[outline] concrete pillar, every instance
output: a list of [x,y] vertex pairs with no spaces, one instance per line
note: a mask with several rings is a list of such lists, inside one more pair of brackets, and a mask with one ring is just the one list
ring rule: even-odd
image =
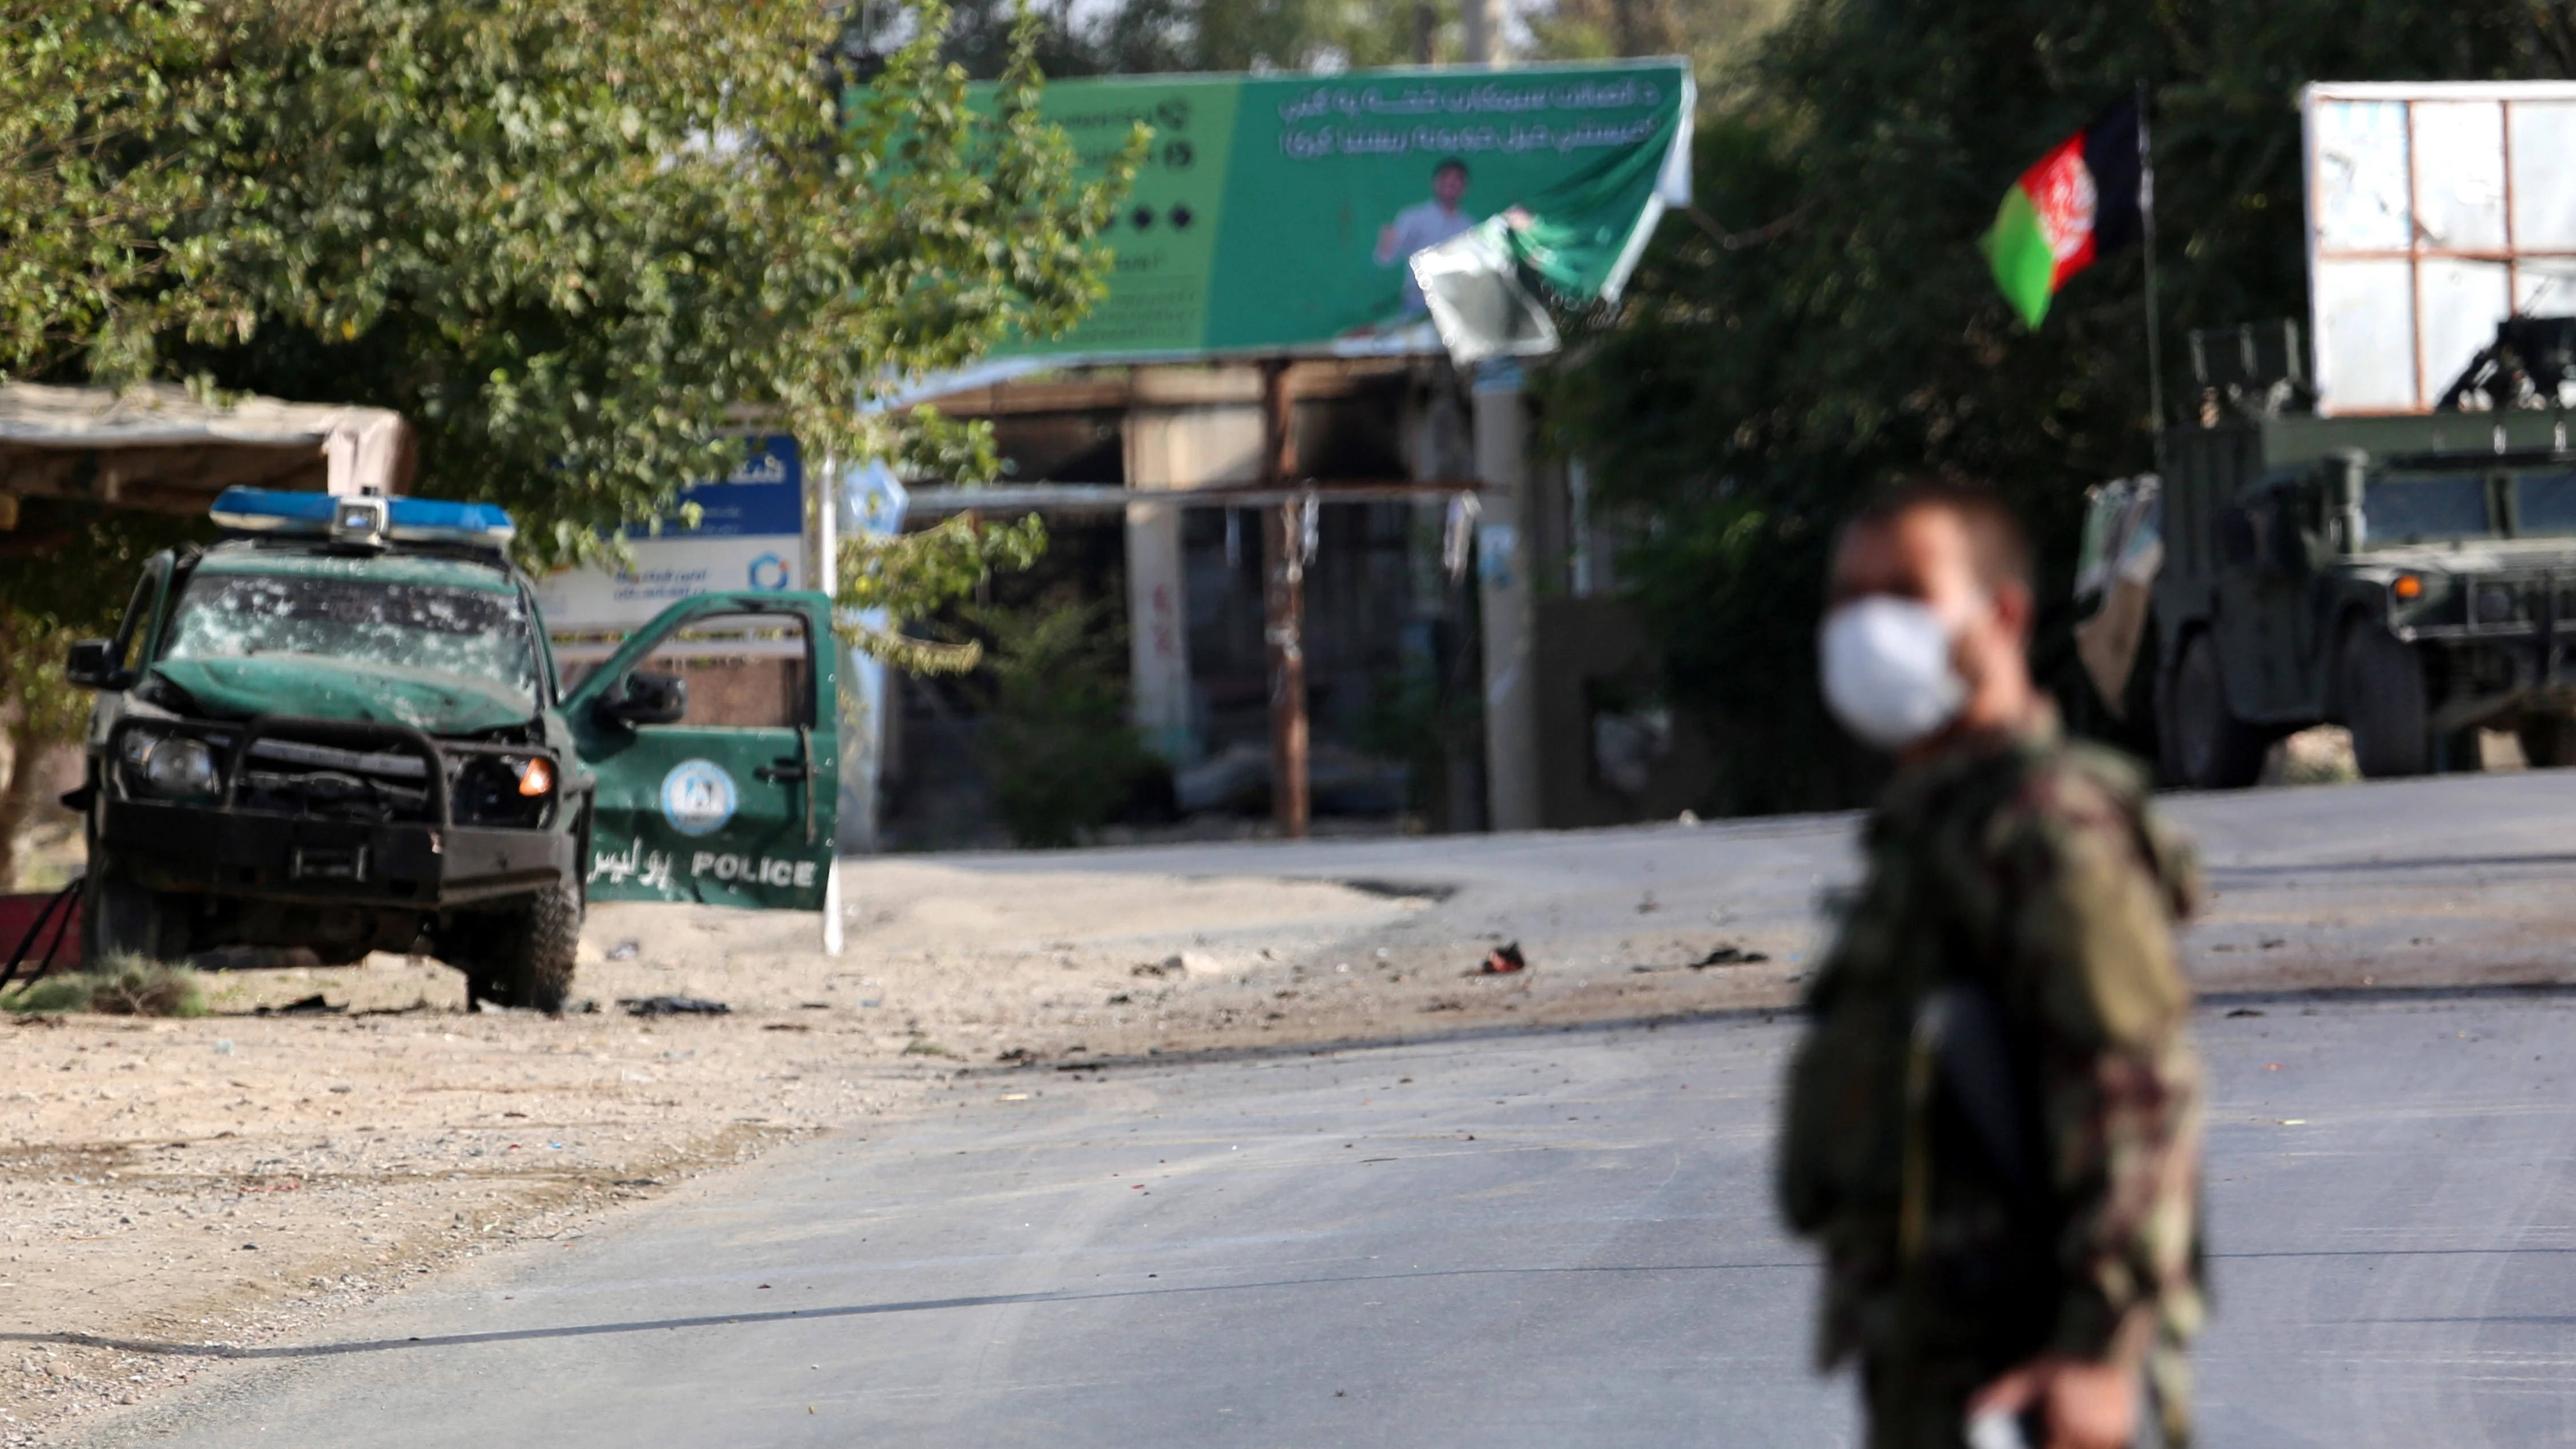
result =
[[1191,680],[1187,650],[1186,596],[1182,554],[1181,509],[1173,503],[1130,503],[1126,509],[1126,555],[1133,719],[1151,749],[1174,763],[1189,764],[1197,755],[1191,710]]
[[[1239,367],[1139,369],[1125,426],[1127,486],[1136,490],[1185,490],[1212,485],[1252,483],[1261,475],[1263,431],[1261,378],[1256,368]],[[1181,506],[1137,501],[1126,508],[1126,559],[1132,719],[1153,749],[1176,764],[1193,763],[1201,750],[1193,716]]]
[[1531,546],[1524,516],[1527,506],[1526,411],[1519,366],[1509,362],[1483,364],[1473,385],[1473,430],[1477,477],[1484,486],[1477,555],[1484,655],[1487,824],[1496,831],[1537,829],[1541,822],[1537,716],[1534,691]]

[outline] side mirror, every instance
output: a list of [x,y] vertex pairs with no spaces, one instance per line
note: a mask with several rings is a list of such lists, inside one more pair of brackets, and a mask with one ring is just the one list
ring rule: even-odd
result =
[[124,685],[123,672],[118,666],[111,641],[106,639],[85,639],[74,642],[69,648],[65,668],[66,679],[75,686],[94,689],[117,689]]
[[648,670],[637,670],[628,675],[613,692],[602,695],[597,708],[608,721],[627,726],[674,724],[684,720],[688,707],[688,682],[678,675]]

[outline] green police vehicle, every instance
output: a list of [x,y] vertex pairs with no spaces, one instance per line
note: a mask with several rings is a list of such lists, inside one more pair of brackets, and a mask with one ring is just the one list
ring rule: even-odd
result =
[[[2438,411],[2419,415],[2322,417],[2285,408],[2295,376],[2205,376],[2209,423],[2165,431],[2161,499],[2162,566],[2154,581],[2157,731],[2165,773],[2174,784],[2215,789],[2253,784],[2273,739],[2322,722],[2348,726],[2361,772],[2383,778],[2476,766],[2475,730],[2513,730],[2533,766],[2576,765],[2576,674],[2566,647],[2576,621],[2576,468],[2556,371],[2516,359],[2515,337],[2502,335]],[[2221,395],[2269,399],[2263,405],[2220,408]],[[2545,354],[2522,338],[2521,351],[2536,363]]]
[[222,541],[150,558],[115,637],[72,646],[70,678],[100,693],[87,736],[85,782],[69,799],[86,817],[83,949],[93,963],[126,954],[172,961],[233,946],[307,948],[326,964],[354,964],[372,950],[426,951],[465,973],[469,1002],[559,1012],[567,1003],[587,901],[618,897],[818,910],[829,886],[837,791],[829,601],[819,593],[749,591],[695,595],[670,607],[566,691],[529,580],[505,555],[513,526],[498,507],[415,499],[230,489],[214,504]]

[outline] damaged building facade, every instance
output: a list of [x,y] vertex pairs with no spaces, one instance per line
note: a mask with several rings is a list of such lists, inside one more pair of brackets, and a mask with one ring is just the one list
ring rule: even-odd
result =
[[[1529,458],[1499,486],[1479,476],[1479,426],[1491,475],[1496,407],[1443,358],[1415,357],[1092,368],[1012,378],[927,399],[947,415],[989,422],[1007,467],[1001,483],[972,490],[912,479],[907,527],[926,527],[967,508],[995,518],[1040,513],[1053,543],[1032,578],[996,581],[1002,596],[1036,609],[1080,601],[1123,638],[1128,720],[1163,768],[1120,816],[1130,824],[1282,818],[1282,681],[1302,674],[1306,806],[1319,830],[1569,828],[1668,817],[1692,804],[1706,777],[1705,747],[1661,705],[1660,668],[1614,590],[1613,530],[1591,526],[1580,467]],[[999,839],[991,802],[991,752],[978,743],[991,694],[970,681],[905,678],[889,700],[884,780],[884,844],[930,849]],[[1302,598],[1292,625],[1296,671],[1283,674],[1279,565],[1292,560]],[[1518,713],[1492,749],[1495,701]],[[1495,612],[1514,612],[1496,653]],[[1523,779],[1496,780],[1497,755]]]

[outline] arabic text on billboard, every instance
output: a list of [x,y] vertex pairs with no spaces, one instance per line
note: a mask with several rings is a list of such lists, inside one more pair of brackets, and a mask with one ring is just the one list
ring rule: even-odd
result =
[[1113,159],[1139,121],[1153,132],[1146,163],[1108,237],[1114,264],[1108,297],[1067,337],[999,351],[1090,358],[1278,350],[1365,350],[1371,339],[1416,330],[1426,314],[1406,258],[1504,213],[1545,222],[1559,263],[1545,270],[1549,285],[1577,300],[1615,290],[1675,174],[1674,151],[1687,145],[1692,82],[1678,60],[1508,71],[1358,71],[1335,75],[1114,78],[1049,82],[1040,111],[1072,136],[1087,170]]

